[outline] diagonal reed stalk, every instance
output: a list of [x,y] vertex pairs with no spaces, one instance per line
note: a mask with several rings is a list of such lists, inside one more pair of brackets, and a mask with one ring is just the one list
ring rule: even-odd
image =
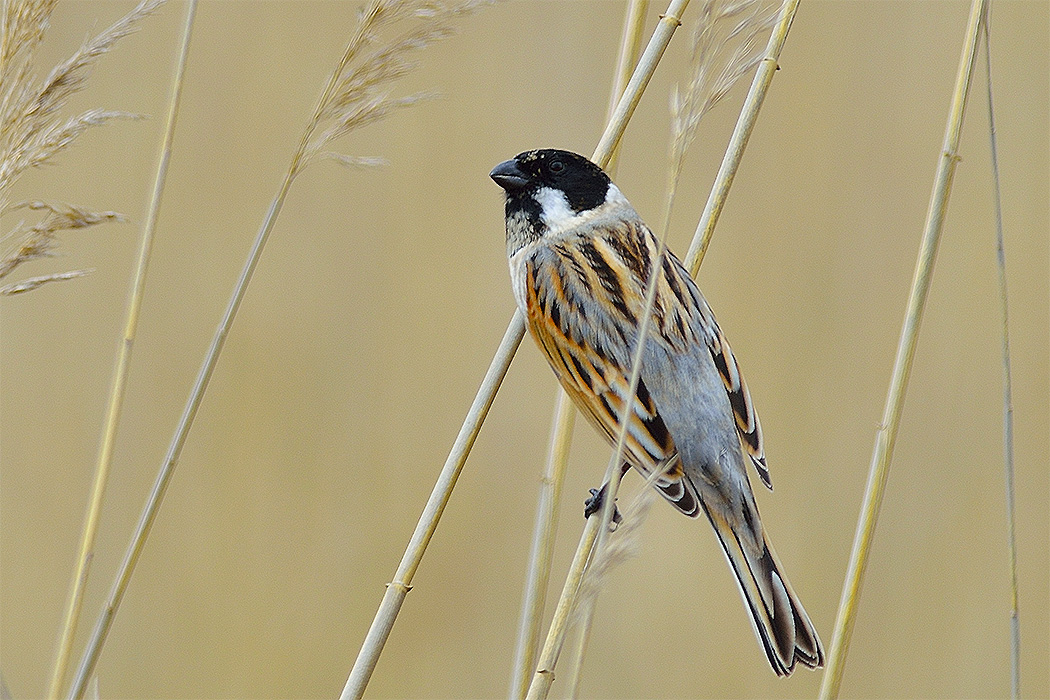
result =
[[981,21],[985,8],[985,0],[973,0],[968,21],[943,143],[898,347],[882,420],[877,432],[870,470],[828,656],[828,665],[822,680],[820,699],[837,698],[855,621],[863,579],[869,557],[903,407],[904,399],[943,225],[956,164],[962,123],[974,68]]
[[1003,429],[1004,477],[1007,533],[1007,556],[1011,598],[1010,615],[1011,659],[1011,698],[1020,698],[1020,630],[1018,584],[1016,559],[1014,461],[1013,438],[1013,416],[1008,315],[1008,301],[1002,214],[1002,204],[998,158],[997,137],[995,124],[990,51],[990,6],[986,4],[982,21],[982,31],[984,42],[991,164],[993,176],[993,193],[996,234],[996,262],[1001,318],[1001,343],[1003,386]]
[[[357,27],[349,39],[341,59],[331,76],[300,139],[284,177],[260,227],[206,355],[136,528],[77,670],[69,697],[78,699],[82,697],[151,529],[211,377],[249,283],[295,179],[311,163],[324,159],[332,159],[347,165],[369,165],[375,160],[351,157],[321,150],[335,139],[355,129],[382,119],[396,109],[418,102],[421,96],[392,98],[380,91],[382,87],[404,76],[413,66],[404,59],[405,54],[418,50],[452,33],[447,23],[453,17],[473,11],[481,2],[474,0],[446,3],[423,0],[372,0],[360,13]],[[403,34],[391,43],[374,48],[380,28],[411,17],[418,17],[423,26]]]
[[545,471],[541,485],[524,592],[513,666],[509,697],[523,700],[528,690],[528,683],[534,666],[552,563],[562,489],[567,468],[572,435],[576,421],[576,410],[567,394],[559,388],[556,402]]
[[[613,95],[618,99],[624,84],[638,58],[638,43],[649,7],[649,0],[633,0],[628,7],[617,70],[617,80]],[[586,604],[584,622],[579,627],[572,653],[571,675],[568,684],[571,699],[577,697],[581,679],[582,661],[589,641],[590,629],[587,614],[593,613],[596,596],[585,596]],[[619,148],[617,148],[605,169],[610,176],[614,178],[618,166]],[[571,400],[565,392],[560,389],[559,406],[571,404]],[[610,105],[610,110],[615,107],[615,98]],[[553,531],[550,546],[553,550]],[[563,460],[568,461],[567,451]],[[577,411],[573,410],[571,414],[575,417]],[[625,65],[629,59],[631,65]],[[537,619],[537,635],[539,623]],[[568,429],[573,429],[571,424]],[[528,692],[526,687],[523,692]]]
[[[515,311],[501,344],[487,372],[486,377],[467,415],[404,554],[393,579],[389,584],[342,692],[340,700],[348,700],[362,696],[406,596],[411,587],[411,580],[428,545],[494,397],[525,332],[525,323],[520,311]],[[590,160],[602,166],[607,164],[664,52],[680,22],[678,18],[689,0],[673,0],[657,26]]]
[[[725,200],[772,79],[777,67],[777,63],[800,0],[789,0],[783,4],[746,98],[722,163],[684,263],[695,277],[717,219],[723,209]],[[554,679],[554,670],[567,630],[569,618],[601,530],[609,531],[618,480],[614,476],[619,468],[618,455],[622,453],[623,425],[617,446],[609,465],[604,483],[609,485],[600,516],[588,519],[551,624],[529,694],[530,699],[546,698]],[[647,293],[647,305],[651,305],[651,289],[658,276],[654,270]],[[639,364],[637,356],[631,374],[635,380]],[[668,208],[673,201],[673,192],[668,199]],[[706,244],[700,245],[700,237],[704,237]],[[600,521],[604,528],[593,522]]]
[[[577,412],[568,395],[559,388],[557,397],[545,471],[541,485],[522,605],[521,616],[512,672],[510,697],[521,700],[525,697],[535,662],[551,569],[562,488],[567,468],[572,435],[576,421]],[[611,98],[608,110],[610,116],[615,109],[638,60],[650,0],[629,0],[627,8]],[[614,174],[619,150],[618,144],[605,169],[610,175]]]
[[155,231],[168,169],[181,98],[183,81],[198,0],[191,0],[187,6],[181,46],[175,70],[159,161],[145,223],[127,309],[123,339],[115,363],[113,381],[108,401],[102,438],[69,597],[58,643],[58,650],[48,690],[48,700],[58,700],[66,676],[94,552],[96,536],[126,389],[132,351],[135,339]]

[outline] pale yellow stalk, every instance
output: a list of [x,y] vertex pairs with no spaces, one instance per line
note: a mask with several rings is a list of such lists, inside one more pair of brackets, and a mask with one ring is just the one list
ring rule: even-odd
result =
[[187,6],[181,47],[176,67],[159,161],[128,302],[123,338],[115,364],[113,381],[108,401],[102,438],[69,597],[58,643],[58,650],[49,685],[48,700],[57,700],[61,694],[63,682],[66,676],[94,551],[102,504],[108,479],[119,421],[125,395],[132,351],[135,339],[153,240],[168,168],[181,97],[184,76],[197,1],[191,0]]
[[986,0],[973,0],[960,60],[943,143],[914,275],[881,424],[878,430],[868,479],[828,656],[828,661],[819,696],[824,700],[837,697],[840,689],[844,667],[855,622],[862,582],[868,561],[903,407],[905,393],[912,366],[922,317],[928,293],[938,246],[945,218],[955,167],[959,159],[958,148],[963,119],[975,62],[981,20]]
[[535,662],[552,563],[559,509],[577,410],[565,392],[559,388],[555,409],[547,461],[541,485],[522,605],[522,610],[512,672],[510,697],[520,700],[525,697]]
[[[530,700],[547,697],[554,678],[554,672],[568,629],[569,615],[574,607],[579,585],[597,540],[605,534],[612,519],[619,479],[614,477],[619,468],[616,455],[622,453],[623,431],[621,431],[618,447],[602,482],[606,489],[601,513],[588,519],[580,544],[552,622],[527,696]],[[614,121],[622,114],[632,114],[640,98],[640,91],[636,95],[632,88],[637,85],[645,86],[675,32],[681,24],[681,17],[690,0],[672,0],[667,10],[661,17],[652,39],[641,57],[637,68],[613,116]],[[591,160],[601,166],[607,165],[613,151],[604,135]],[[644,333],[644,324],[647,319],[643,317],[643,328],[639,333]],[[592,538],[591,530],[597,532]],[[604,525],[595,525],[594,520]]]

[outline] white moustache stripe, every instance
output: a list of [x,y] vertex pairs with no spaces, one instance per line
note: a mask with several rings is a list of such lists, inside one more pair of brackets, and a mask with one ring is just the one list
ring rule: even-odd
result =
[[577,215],[569,205],[564,193],[560,190],[542,186],[534,195],[535,200],[540,204],[542,222],[551,230],[559,230],[572,224]]
[[[537,190],[534,197],[541,208],[541,219],[549,232],[558,232],[573,228],[592,216],[595,210],[586,211],[577,213],[572,210],[563,191],[548,187],[542,187]],[[629,204],[618,188],[610,183],[605,200],[605,204],[616,203]]]

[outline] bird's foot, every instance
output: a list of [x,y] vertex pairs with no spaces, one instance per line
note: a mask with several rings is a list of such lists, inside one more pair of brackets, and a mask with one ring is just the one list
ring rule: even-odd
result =
[[[591,496],[585,502],[585,509],[584,514],[587,519],[597,513],[601,512],[606,491],[606,485],[599,489],[589,489]],[[622,522],[622,517],[615,503],[613,507],[612,522],[614,527],[618,525]]]

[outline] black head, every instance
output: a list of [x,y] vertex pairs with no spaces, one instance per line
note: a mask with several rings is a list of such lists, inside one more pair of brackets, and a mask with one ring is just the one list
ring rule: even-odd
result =
[[505,209],[508,255],[512,254],[530,242],[544,237],[549,231],[570,224],[575,217],[606,202],[612,186],[609,177],[596,165],[580,155],[563,150],[544,149],[524,152],[494,168],[489,175],[506,193]]
[[605,202],[611,180],[599,167],[581,155],[567,151],[552,149],[540,149],[521,153],[511,160],[501,163],[492,170],[490,177],[505,190],[508,200],[508,216],[510,212],[511,200],[519,200],[524,197],[529,198],[545,187],[562,192],[570,208],[577,214],[594,208]]

